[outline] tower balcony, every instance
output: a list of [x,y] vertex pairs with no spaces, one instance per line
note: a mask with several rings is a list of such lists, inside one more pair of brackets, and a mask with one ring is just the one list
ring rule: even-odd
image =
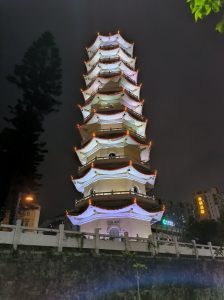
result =
[[87,128],[79,127],[79,129],[82,139],[82,146],[91,140],[92,137],[95,136],[105,138],[113,138],[121,136],[127,134],[129,134],[139,141],[141,143],[145,143],[146,141],[146,137],[138,134],[133,130],[126,126],[119,127],[113,128],[101,128],[101,126],[97,124],[94,124],[94,129],[92,125],[91,129],[89,124],[88,127],[87,125],[88,129]]
[[135,85],[136,85],[136,81],[134,80],[129,76],[120,70],[118,69],[119,70],[114,69],[116,70],[103,70],[99,72],[96,76],[92,77],[90,82],[86,85],[86,88],[89,88],[97,78],[108,78],[121,75],[127,80],[131,83]]
[[103,208],[114,209],[122,208],[131,204],[136,203],[146,210],[152,212],[159,211],[162,207],[156,201],[154,196],[150,196],[129,190],[130,191],[122,191],[100,192],[94,192],[87,196],[80,199],[75,199],[75,210],[80,212],[88,207],[89,204]]
[[112,104],[108,107],[109,106],[103,106],[102,104],[98,104],[98,103],[94,105],[93,105],[91,109],[90,114],[85,118],[84,119],[84,123],[88,121],[92,116],[95,113],[108,113],[113,114],[121,112],[125,110],[126,111],[132,115],[132,116],[141,121],[145,120],[144,116],[125,106],[121,103],[116,103]]
[[117,43],[112,43],[110,44],[105,44],[100,46],[99,49],[104,50],[110,50],[118,48],[120,46],[121,48],[125,53],[127,55],[130,57],[132,57],[132,55],[130,55],[126,49]]
[[96,157],[84,165],[78,168],[78,175],[80,176],[86,172],[89,169],[94,166],[94,167],[103,168],[113,169],[120,168],[129,164],[132,163],[134,167],[140,171],[148,173],[150,172],[150,167],[149,163],[144,162],[136,160],[130,160],[131,157],[126,155],[122,156],[117,156],[116,155],[112,156]]

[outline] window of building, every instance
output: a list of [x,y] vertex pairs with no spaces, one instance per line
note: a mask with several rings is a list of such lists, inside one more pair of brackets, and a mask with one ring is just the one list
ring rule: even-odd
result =
[[112,152],[112,153],[109,154],[109,158],[115,158],[116,156],[116,154]]

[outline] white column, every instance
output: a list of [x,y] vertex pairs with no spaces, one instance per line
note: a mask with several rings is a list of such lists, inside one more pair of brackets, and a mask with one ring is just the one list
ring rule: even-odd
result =
[[210,251],[212,259],[214,259],[215,258],[214,253],[212,246],[212,243],[210,242],[208,242],[208,244]]
[[192,240],[192,246],[193,244],[194,253],[197,260],[198,258],[198,251],[197,247],[196,242],[195,240]]
[[64,231],[64,224],[60,224],[59,227],[58,243],[58,252],[62,252],[63,248]]
[[13,249],[16,250],[19,244],[21,232],[21,225],[22,221],[21,220],[17,220],[16,225],[14,230],[13,243]]
[[100,238],[99,234],[100,228],[95,228],[95,232],[94,243],[95,253],[98,254],[99,254]]

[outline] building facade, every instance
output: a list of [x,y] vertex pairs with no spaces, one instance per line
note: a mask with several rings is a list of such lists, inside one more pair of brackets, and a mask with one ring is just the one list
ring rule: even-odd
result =
[[149,168],[151,142],[147,141],[146,134],[147,119],[142,115],[143,101],[140,97],[141,84],[137,84],[138,72],[135,67],[136,60],[133,56],[133,44],[125,41],[119,33],[107,36],[98,35],[94,43],[87,49],[88,59],[85,63],[87,72],[84,76],[87,89],[81,90],[85,103],[80,108],[84,120],[83,124],[77,124],[81,137],[81,147],[74,149],[81,164],[77,176],[72,176],[72,181],[77,190],[84,196],[76,201],[74,210],[69,212],[67,216],[73,225],[78,225],[83,232],[93,232],[97,227],[104,233],[113,236],[123,236],[126,232],[131,236],[138,236],[146,237],[151,234],[151,225],[161,219],[163,211],[153,196],[147,196],[153,188],[157,173]]
[[[21,220],[21,225],[27,227],[37,228],[39,224],[40,213],[41,207],[36,201],[34,197],[30,198],[29,198],[30,196],[26,194],[21,194],[19,198],[19,200],[17,204],[17,209],[15,213],[15,217],[14,222],[15,225],[17,220]],[[4,215],[4,219],[0,222],[3,224],[9,224],[10,222],[10,217],[11,211],[7,210]],[[29,199],[30,199],[31,200],[26,200]]]
[[172,201],[163,201],[163,203],[165,206],[165,211],[163,217],[167,220],[171,221],[173,224],[173,226],[181,228],[185,226],[189,219],[189,218],[194,217],[194,207],[192,203],[193,202],[184,202],[180,201],[176,202]]
[[193,201],[196,219],[200,221],[201,220],[209,219],[212,220],[219,220],[224,210],[224,193],[219,191],[218,188],[213,187],[209,190],[203,191],[197,191],[193,193]]

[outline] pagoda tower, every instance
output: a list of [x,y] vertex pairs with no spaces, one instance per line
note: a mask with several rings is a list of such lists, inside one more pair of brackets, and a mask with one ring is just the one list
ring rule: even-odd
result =
[[93,44],[86,49],[88,54],[88,61],[85,61],[87,72],[84,76],[87,89],[81,90],[85,103],[80,108],[84,120],[82,124],[77,126],[81,136],[81,148],[74,148],[81,165],[76,176],[72,177],[72,181],[78,191],[83,194],[82,198],[75,201],[75,209],[67,214],[72,224],[80,226],[80,232],[94,232],[96,228],[100,228],[100,233],[109,234],[114,237],[122,236],[126,232],[131,236],[148,237],[151,233],[151,224],[161,220],[163,212],[153,196],[149,196],[154,186],[156,172],[150,170],[150,155],[151,143],[146,140],[146,131],[147,119],[142,115],[143,101],[140,97],[141,84],[137,83],[138,72],[135,68],[136,60],[133,56],[133,43],[126,42],[119,32],[113,35],[103,36],[99,34]]

